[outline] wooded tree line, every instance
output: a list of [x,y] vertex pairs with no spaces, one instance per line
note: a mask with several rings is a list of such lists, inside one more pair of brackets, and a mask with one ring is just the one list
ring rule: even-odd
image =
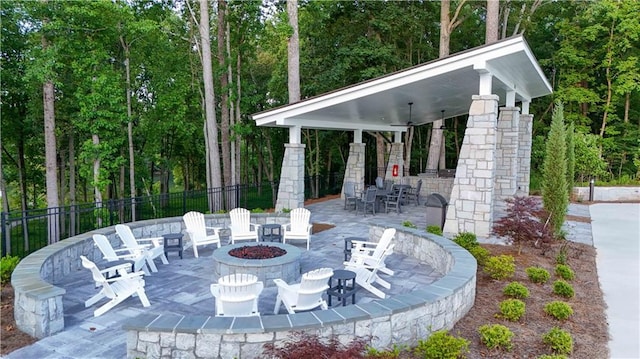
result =
[[[2,188],[4,210],[26,209],[130,197],[150,193],[165,193],[174,188],[186,190],[278,179],[287,130],[255,127],[250,114],[289,103],[287,53],[293,29],[288,20],[286,1],[221,0],[217,1],[142,0],[114,1],[4,1],[0,3],[2,22],[1,44]],[[554,100],[563,101],[565,121],[575,126],[576,179],[596,176],[600,179],[635,178],[640,167],[639,1],[499,1],[498,17],[487,15],[487,1],[302,1],[298,3],[300,99],[306,98],[484,44],[486,19],[497,19],[498,39],[523,33],[554,88],[554,94],[534,101],[529,111],[534,114],[533,176],[539,175]],[[444,124],[450,131],[432,131],[439,124],[411,128],[409,172],[418,173],[440,161],[440,168],[455,166],[467,118],[453,118]],[[349,132],[304,130],[308,176],[343,170],[352,136]],[[384,166],[384,161],[376,157],[390,141],[390,133],[367,133],[362,139],[368,143],[368,167]],[[448,31],[448,51],[442,52],[441,29]],[[433,145],[432,137],[444,132],[442,144]],[[205,80],[208,71],[212,79],[210,87]],[[446,158],[437,150],[445,147]]]

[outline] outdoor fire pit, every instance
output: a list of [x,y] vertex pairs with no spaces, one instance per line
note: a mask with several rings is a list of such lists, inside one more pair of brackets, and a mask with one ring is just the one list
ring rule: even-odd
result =
[[[270,243],[267,245],[256,243],[238,243],[231,245],[222,247],[213,251],[214,267],[214,280],[218,280],[221,276],[238,273],[244,273],[256,275],[260,281],[263,281],[265,287],[275,286],[273,279],[279,278],[289,283],[297,281],[300,275],[300,258],[302,251],[298,248],[291,245],[279,243]],[[274,252],[266,247],[275,247],[284,250],[285,254],[277,257],[265,259],[259,259],[239,258],[229,254],[230,251],[241,252],[244,256],[253,251],[243,247],[257,247],[255,253]]]

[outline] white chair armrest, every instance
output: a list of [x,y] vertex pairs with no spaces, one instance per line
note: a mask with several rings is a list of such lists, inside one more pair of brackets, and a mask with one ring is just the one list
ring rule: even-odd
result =
[[378,242],[372,242],[356,240],[352,240],[351,243],[355,245],[361,245],[365,246],[369,245],[374,246],[374,247],[378,245]]
[[251,229],[251,227],[255,228],[252,230],[257,231],[259,229],[260,225],[261,224],[249,223]]
[[137,242],[143,246],[150,246],[150,244],[143,244],[140,242],[151,242],[153,246],[153,247],[157,247],[161,246],[164,240],[164,238],[162,237],[151,237],[149,238],[144,238],[136,239]]
[[290,231],[290,228],[292,224],[291,223],[287,223],[283,225],[282,226],[283,230],[285,230]]
[[215,234],[217,234],[224,228],[220,227],[205,227],[205,229],[212,230],[213,230]]

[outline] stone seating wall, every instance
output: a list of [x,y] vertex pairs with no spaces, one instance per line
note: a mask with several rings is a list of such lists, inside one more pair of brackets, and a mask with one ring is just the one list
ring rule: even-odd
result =
[[[177,315],[169,313],[160,315],[141,315],[128,321],[123,327],[127,332],[127,354],[128,358],[147,357],[170,358],[178,357],[201,358],[261,358],[264,344],[271,343],[280,346],[290,339],[293,333],[303,331],[309,334],[315,334],[324,339],[335,336],[344,344],[357,337],[372,337],[371,346],[379,349],[390,348],[393,344],[404,345],[416,345],[418,340],[427,338],[434,331],[450,328],[470,310],[475,299],[477,261],[465,250],[447,239],[418,230],[395,226],[397,230],[394,250],[408,256],[416,257],[444,275],[435,282],[412,292],[398,295],[390,294],[388,298],[367,303],[299,313],[245,317],[220,317],[201,315]],[[373,224],[370,228],[370,240],[377,242],[385,228]]]
[[[43,338],[64,330],[64,311],[62,298],[66,290],[55,285],[68,274],[81,268],[80,255],[84,255],[92,261],[98,261],[102,259],[102,255],[97,247],[93,245],[92,234],[105,234],[115,248],[120,246],[120,241],[116,235],[114,227],[107,227],[62,240],[39,250],[21,260],[12,275],[11,282],[14,289],[15,297],[14,314],[18,328],[24,332],[37,338]],[[129,223],[136,237],[155,237],[170,233],[184,232],[184,225],[181,216],[156,220],[151,220]],[[252,220],[259,224],[272,223],[284,224],[289,221],[289,214],[268,214],[252,214]],[[229,218],[227,214],[205,215],[207,225],[228,228]]]
[[[127,331],[127,356],[131,358],[139,357],[248,358],[260,358],[265,343],[281,345],[295,332],[303,330],[327,338],[334,335],[345,343],[356,337],[373,337],[371,345],[376,348],[386,348],[396,344],[416,345],[418,340],[426,338],[434,331],[450,328],[471,309],[475,299],[476,275],[476,261],[468,252],[447,239],[419,230],[396,226],[395,251],[418,259],[444,275],[438,281],[410,293],[391,295],[386,299],[360,304],[302,313],[244,317],[186,316],[167,313],[161,315],[143,314],[123,324],[123,329]],[[37,251],[21,261],[11,277],[15,292],[15,315],[18,328],[40,339],[64,330],[64,310],[62,300],[65,290],[54,285],[67,274],[81,266],[79,256],[84,255],[93,260],[101,258],[100,252],[93,244],[91,236],[95,233],[105,234],[115,245],[118,241],[113,226],[66,239]],[[130,224],[135,236],[148,237],[184,231],[181,216],[157,220],[142,221]],[[251,214],[255,223],[287,223],[289,218],[288,214]],[[228,215],[206,215],[207,226],[228,226]],[[370,240],[377,241],[386,227],[371,225]]]

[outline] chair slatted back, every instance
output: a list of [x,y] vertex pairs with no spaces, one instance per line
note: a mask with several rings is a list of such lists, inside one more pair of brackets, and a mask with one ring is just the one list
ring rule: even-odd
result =
[[303,308],[310,306],[318,302],[324,292],[329,288],[328,283],[329,278],[333,275],[333,270],[330,268],[319,268],[303,274],[298,293],[297,306]]
[[90,270],[94,281],[97,285],[103,287],[103,292],[107,298],[115,298],[116,294],[104,276],[100,271],[94,262],[90,261],[87,257],[81,255],[80,258],[81,258],[83,267]]
[[290,213],[291,231],[295,233],[307,233],[310,220],[311,213],[308,209],[302,208],[295,208]]
[[92,235],[95,246],[96,245],[102,253],[105,260],[110,261],[117,260],[117,255],[107,237],[101,234],[96,234]]
[[199,242],[205,240],[207,235],[206,230],[206,226],[204,216],[201,212],[191,211],[182,216],[185,223],[186,229],[192,241]]
[[218,282],[220,290],[220,295],[221,299],[245,299],[249,297],[255,297],[256,295],[257,287],[259,286],[258,277],[254,275],[241,273],[228,275],[220,278]]
[[372,255],[373,258],[378,258],[382,257],[389,246],[391,246],[391,242],[395,235],[397,229],[391,228],[387,228],[383,233]]
[[246,233],[250,232],[250,211],[246,209],[242,208],[236,208],[229,212],[231,224],[231,227],[235,230],[241,233]]

